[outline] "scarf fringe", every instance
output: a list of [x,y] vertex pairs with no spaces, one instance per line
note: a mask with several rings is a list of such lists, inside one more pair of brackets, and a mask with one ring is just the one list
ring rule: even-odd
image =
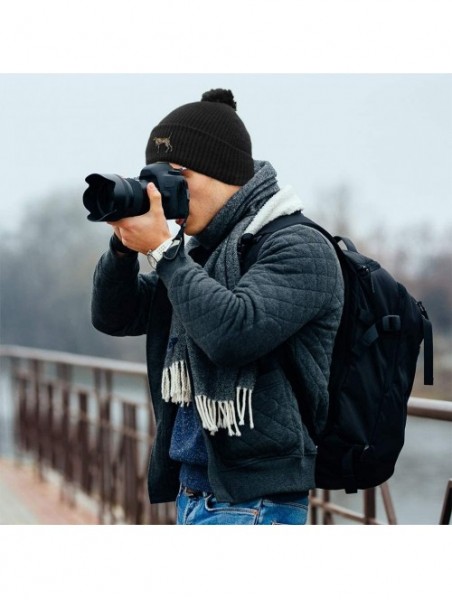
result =
[[[252,405],[252,389],[238,386],[236,390],[235,400],[215,401],[205,395],[195,395],[195,403],[202,422],[202,426],[213,435],[220,429],[227,429],[229,436],[241,436],[240,427],[245,425],[245,416],[248,408],[249,424],[250,429],[254,428]],[[162,396],[165,401],[178,404],[182,406],[190,404],[192,396],[189,373],[185,361],[178,361],[164,369],[162,379]]]
[[249,423],[250,430],[254,428],[252,408],[252,389],[237,387],[235,400],[223,401],[216,401],[211,399],[204,395],[196,395],[195,400],[196,406],[202,422],[203,428],[209,431],[212,436],[221,428],[228,429],[228,436],[241,436],[240,426],[245,425],[245,416],[246,410],[248,407]]
[[185,361],[178,361],[169,366],[164,369],[162,377],[162,397],[167,402],[171,401],[172,402],[183,406],[190,404],[192,395],[191,388],[190,379],[187,367]]

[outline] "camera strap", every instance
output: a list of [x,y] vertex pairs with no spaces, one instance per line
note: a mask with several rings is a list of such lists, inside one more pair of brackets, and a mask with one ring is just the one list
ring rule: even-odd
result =
[[186,225],[186,220],[181,225],[178,233],[173,239],[171,244],[164,254],[165,259],[170,261],[174,260],[177,256],[181,248],[184,247],[185,240],[184,233]]

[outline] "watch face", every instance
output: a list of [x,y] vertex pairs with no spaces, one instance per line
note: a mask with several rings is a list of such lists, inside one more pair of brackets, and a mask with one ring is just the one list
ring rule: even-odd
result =
[[150,251],[146,256],[147,256],[147,259],[152,269],[155,269],[157,265],[158,261],[157,260],[152,254]]

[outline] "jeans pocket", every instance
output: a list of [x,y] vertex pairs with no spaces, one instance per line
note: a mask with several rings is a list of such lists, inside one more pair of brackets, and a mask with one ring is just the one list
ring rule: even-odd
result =
[[259,520],[259,524],[276,525],[303,525],[307,523],[308,509],[308,501],[307,497],[303,497],[298,501],[289,501],[277,502],[266,499],[264,499]]

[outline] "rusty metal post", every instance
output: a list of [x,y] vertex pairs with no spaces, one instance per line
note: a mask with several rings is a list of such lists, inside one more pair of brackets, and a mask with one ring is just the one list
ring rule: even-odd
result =
[[390,493],[389,486],[387,482],[385,482],[379,486],[381,491],[385,511],[389,525],[396,525],[397,521],[395,511]]
[[318,523],[318,507],[316,502],[315,501],[317,497],[317,489],[313,489],[310,493],[310,524],[313,525],[317,525]]
[[111,520],[111,508],[114,496],[112,470],[111,465],[112,428],[111,417],[111,403],[113,383],[113,377],[111,372],[100,368],[93,368],[95,398],[97,403],[97,450],[94,467],[95,477],[98,483],[99,501],[99,522],[106,523],[106,518],[108,512]]
[[452,479],[450,479],[446,487],[446,491],[442,510],[439,525],[448,525],[450,522],[452,510]]
[[69,364],[58,364],[58,375],[61,385],[61,404],[62,408],[61,429],[61,437],[62,445],[61,449],[62,463],[62,473],[64,481],[61,491],[62,497],[67,500],[73,506],[75,502],[74,475],[74,459],[73,436],[71,430],[71,422],[70,398],[71,396],[70,385],[72,373],[72,368]]
[[41,406],[41,392],[40,394],[42,367],[40,360],[34,359],[30,360],[31,367],[32,379],[32,387],[33,407],[31,416],[32,420],[29,426],[32,432],[31,438],[32,442],[32,449],[35,453],[37,458],[36,465],[36,470],[40,480],[44,480],[43,469],[43,457],[44,453],[42,429]]
[[13,395],[14,416],[13,417],[13,443],[14,447],[13,452],[16,461],[20,464],[20,460],[19,453],[16,451],[26,447],[26,431],[24,425],[24,409],[26,402],[26,382],[19,375],[19,363],[20,359],[11,357],[10,360],[10,366],[11,372],[10,376],[11,384],[11,392]]
[[45,444],[46,446],[46,457],[49,464],[53,469],[57,469],[56,434],[55,430],[54,397],[54,385],[50,381],[47,385],[47,390],[46,394],[47,400],[47,411]]
[[107,507],[111,506],[113,499],[113,476],[111,466],[111,446],[112,442],[111,421],[111,406],[108,401],[102,400],[98,405],[99,424],[98,431],[99,431],[98,444],[99,451],[97,455],[96,462],[99,485],[99,496],[100,500],[99,513],[101,522],[105,522],[105,516],[107,511]]
[[18,447],[27,451],[31,449],[30,429],[27,426],[27,413],[28,409],[27,394],[27,380],[22,377],[18,377],[16,385],[17,385],[18,401],[16,416],[17,421],[15,429],[15,436],[18,443]]
[[123,432],[124,464],[124,505],[126,517],[130,522],[135,523],[139,522],[138,517],[138,505],[137,501],[138,493],[139,466],[137,442],[136,437],[136,408],[133,404],[123,403]]
[[[330,510],[328,506],[330,502],[330,496],[331,498],[330,490],[323,490],[323,504],[324,502],[323,511],[323,524],[326,525],[332,525],[334,524],[332,511]],[[324,506],[327,505],[327,507]]]
[[376,517],[376,494],[375,492],[376,488],[365,489],[363,494],[364,498],[364,524],[369,525],[373,524],[377,524]]
[[85,392],[79,392],[78,397],[78,408],[79,412],[77,422],[77,437],[78,447],[75,453],[78,469],[76,469],[79,479],[77,483],[79,484],[82,490],[89,494],[91,490],[90,471],[89,425],[88,418],[88,394]]

